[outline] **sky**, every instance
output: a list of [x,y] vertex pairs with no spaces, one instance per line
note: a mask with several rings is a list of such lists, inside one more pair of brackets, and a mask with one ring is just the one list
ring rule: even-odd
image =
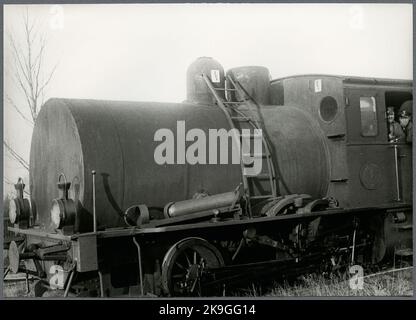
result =
[[[248,65],[258,65],[268,67],[273,79],[296,74],[319,73],[371,77],[413,79],[412,4],[175,4],[126,4],[122,5],[100,4],[80,5],[34,5],[30,6],[4,5],[4,30],[18,41],[22,41],[22,16],[28,6],[29,17],[36,20],[42,33],[48,38],[45,60],[45,75],[57,64],[53,78],[47,88],[46,98],[53,97],[146,101],[182,102],[186,95],[186,68],[199,56],[210,56],[220,62],[226,70],[233,67]],[[29,159],[32,127],[4,100],[4,137],[24,158]],[[4,93],[16,100],[25,114],[29,114],[11,76],[14,68],[10,46],[5,36],[4,49]],[[17,180],[18,176],[28,174],[5,154],[4,176],[10,180]]]

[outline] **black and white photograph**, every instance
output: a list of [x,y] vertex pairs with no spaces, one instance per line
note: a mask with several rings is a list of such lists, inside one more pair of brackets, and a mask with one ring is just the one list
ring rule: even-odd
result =
[[[57,4],[40,2],[31,4],[3,4],[3,234],[3,297],[10,299],[169,299],[158,314],[191,316],[196,310],[169,306],[170,298],[271,299],[310,297],[413,297],[413,174],[412,170],[413,72],[413,3],[153,3]],[[255,314],[254,304],[235,307],[217,306],[216,313]]]

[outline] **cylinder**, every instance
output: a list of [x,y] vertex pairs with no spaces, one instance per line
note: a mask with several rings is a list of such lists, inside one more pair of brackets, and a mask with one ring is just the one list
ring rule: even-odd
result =
[[206,211],[220,208],[230,206],[237,200],[238,194],[235,192],[228,192],[211,196],[207,196],[199,199],[192,199],[168,204],[165,208],[165,217],[176,217],[198,212]]
[[[225,81],[224,70],[220,63],[210,57],[200,57],[189,66],[187,72],[187,98],[186,102],[191,103],[212,105],[215,104],[215,99],[202,76],[203,73],[206,74],[213,84],[214,88],[225,89]],[[221,98],[225,98],[225,90],[218,90],[217,93]]]
[[[50,212],[52,201],[60,195],[56,184],[60,173],[64,173],[71,185],[68,196],[76,202],[80,232],[92,230],[93,195],[91,171],[95,169],[97,229],[126,226],[124,219],[124,211],[133,205],[144,204],[153,208],[160,208],[162,215],[164,206],[169,202],[190,199],[197,193],[206,192],[210,194],[217,194],[234,190],[241,180],[241,169],[239,164],[191,164],[183,154],[194,141],[186,141],[186,135],[189,130],[197,128],[203,131],[208,138],[208,129],[230,129],[222,111],[218,107],[195,104],[128,102],[64,99],[49,99],[41,109],[36,122],[32,138],[30,158],[30,190],[38,212],[38,222],[46,228],[51,225]],[[160,164],[155,160],[156,148],[167,142],[174,143],[166,152],[173,153],[173,163]],[[160,142],[155,137],[157,132],[167,134]]]
[[[259,66],[247,66],[243,67],[238,67],[227,70],[227,77],[229,76],[238,81],[244,88],[250,96],[256,100],[256,102],[262,105],[266,105],[270,104],[270,80],[271,78],[269,70],[265,67]],[[237,93],[230,93],[230,100],[235,101],[241,101],[245,98]],[[232,84],[227,81],[227,88],[232,88]]]

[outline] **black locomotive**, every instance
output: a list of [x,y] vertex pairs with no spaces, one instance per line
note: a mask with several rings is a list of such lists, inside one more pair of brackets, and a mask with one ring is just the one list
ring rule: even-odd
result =
[[[350,264],[372,265],[393,257],[412,255],[412,147],[409,141],[389,141],[387,107],[399,114],[404,103],[412,99],[412,81],[319,75],[303,75],[271,80],[269,72],[265,67],[243,67],[230,69],[226,74],[221,65],[212,58],[198,58],[189,68],[187,75],[187,100],[182,103],[129,102],[65,99],[49,99],[41,109],[33,133],[30,158],[29,200],[23,197],[24,181],[16,183],[17,197],[10,202],[11,231],[22,238],[10,243],[8,271],[31,273],[40,279],[36,289],[40,296],[48,286],[65,294],[108,296],[152,294],[174,296],[219,294],[235,282],[263,276],[268,272],[285,275],[312,269],[327,272]],[[196,137],[222,138],[211,134],[213,129],[228,134],[226,153],[204,156],[201,147],[195,147]],[[163,132],[173,132],[174,153],[170,154],[168,135]],[[190,154],[191,161],[176,151],[181,148]],[[162,148],[162,163],[156,156],[157,148]],[[238,161],[225,161],[235,155],[237,149]]]

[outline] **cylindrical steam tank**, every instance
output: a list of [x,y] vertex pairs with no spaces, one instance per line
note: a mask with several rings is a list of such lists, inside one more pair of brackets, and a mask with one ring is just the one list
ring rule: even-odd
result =
[[[198,128],[208,135],[208,129],[224,128],[230,130],[221,110],[216,107],[198,104],[177,104],[60,99],[51,99],[42,108],[37,119],[32,139],[30,166],[30,188],[33,199],[36,203],[39,221],[47,228],[50,224],[50,206],[53,199],[58,197],[58,176],[62,171],[71,185],[68,197],[78,200],[82,208],[82,225],[91,219],[92,205],[92,170],[96,170],[96,206],[98,228],[124,226],[123,211],[136,203],[162,209],[168,202],[189,199],[199,193],[217,194],[234,190],[241,179],[240,166],[236,164],[223,165],[205,164],[189,164],[186,158],[186,149],[193,141],[185,141],[187,132],[191,129]],[[155,157],[160,153],[173,163],[157,164]],[[167,135],[157,141],[156,132]]]
[[[37,208],[38,221],[45,229],[51,225],[50,214],[52,200],[58,197],[59,191],[57,185],[59,173],[64,173],[71,185],[68,198],[75,199],[81,217],[79,231],[91,230],[92,196],[92,170],[96,170],[96,206],[98,229],[125,226],[123,212],[132,205],[145,204],[152,210],[161,210],[169,202],[190,199],[201,192],[211,195],[232,191],[242,182],[240,164],[209,164],[207,151],[206,163],[188,163],[185,150],[196,140],[185,138],[190,129],[199,128],[205,133],[207,148],[209,143],[208,129],[230,128],[222,110],[214,104],[196,103],[159,103],[61,99],[51,99],[42,107],[36,122],[32,139],[30,162],[30,191]],[[329,169],[325,138],[318,126],[308,114],[296,108],[277,106],[265,106],[261,108],[265,121],[265,128],[269,137],[281,193],[307,193],[315,197],[325,196],[328,185]],[[162,155],[171,162],[162,164],[157,163],[154,152],[164,144]],[[228,158],[231,163],[231,143],[229,143]],[[188,93],[188,100],[195,95]],[[190,74],[199,74],[198,69]]]
[[[227,75],[236,80],[240,83],[251,97],[255,99],[257,103],[264,105],[270,104],[270,75],[269,71],[266,67],[258,66],[247,66],[243,67],[238,67],[227,70]],[[241,101],[245,97],[241,97],[238,93],[230,92],[231,100],[236,101]],[[227,87],[232,89],[232,84],[227,81]]]
[[221,98],[225,98],[225,79],[223,67],[215,60],[209,57],[200,57],[189,66],[187,72],[187,98],[186,102],[211,105],[215,103],[215,98],[209,90],[202,75],[203,73],[207,75],[215,88],[223,89],[216,92]]

